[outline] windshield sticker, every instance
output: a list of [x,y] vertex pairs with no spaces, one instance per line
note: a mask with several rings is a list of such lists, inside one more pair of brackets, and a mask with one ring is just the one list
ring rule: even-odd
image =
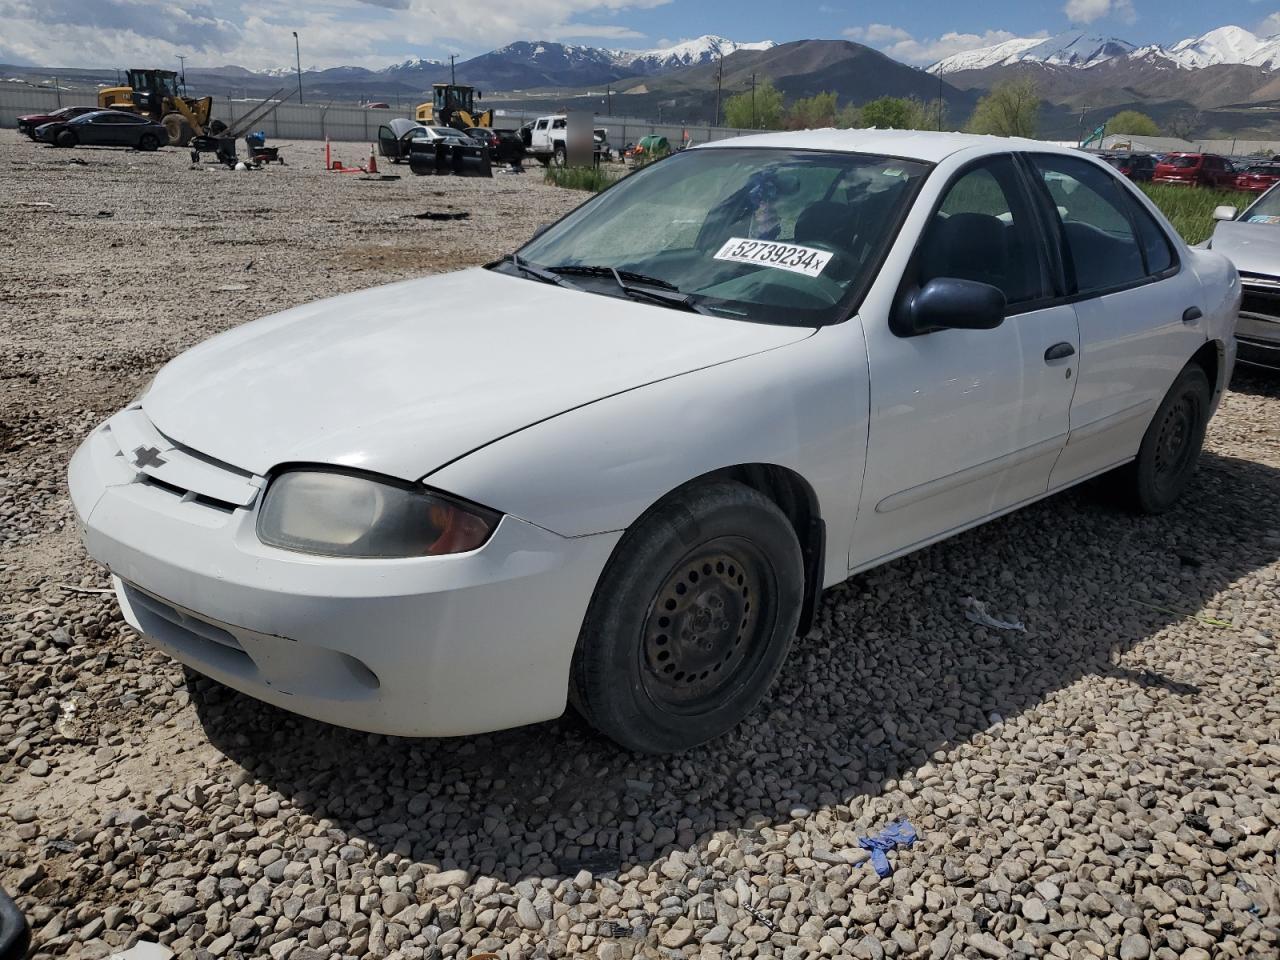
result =
[[818,277],[834,255],[830,252],[794,244],[734,237],[729,239],[713,257],[718,260],[777,268],[811,277]]
[[1258,215],[1249,216],[1248,222],[1252,223],[1269,224],[1280,224],[1280,216]]

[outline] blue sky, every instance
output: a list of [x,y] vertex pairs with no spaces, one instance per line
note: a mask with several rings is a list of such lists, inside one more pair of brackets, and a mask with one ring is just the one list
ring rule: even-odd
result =
[[1051,35],[1074,28],[1140,43],[1169,43],[1231,23],[1265,34],[1280,33],[1280,0],[1232,0],[1226,4],[1196,0],[912,0],[908,3],[808,0],[762,3],[755,0],[305,0],[184,0],[0,0],[0,62],[106,66],[168,61],[183,53],[189,66],[216,66],[233,63],[256,69],[293,64],[293,30],[299,31],[304,67],[322,67],[346,64],[380,67],[413,56],[445,59],[449,53],[471,56],[516,39],[543,39],[636,49],[657,47],[711,33],[737,40],[843,38],[866,42],[905,62],[923,65],[949,54],[1019,36]]

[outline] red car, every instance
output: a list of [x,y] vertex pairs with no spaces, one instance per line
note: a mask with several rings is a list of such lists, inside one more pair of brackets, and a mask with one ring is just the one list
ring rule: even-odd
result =
[[17,117],[17,126],[19,131],[35,140],[34,132],[37,127],[45,124],[69,120],[87,113],[102,109],[96,106],[69,106],[44,114],[25,115]]
[[1280,163],[1256,163],[1249,166],[1242,172],[1236,175],[1234,183],[1235,188],[1239,190],[1258,193],[1264,192],[1273,185],[1280,181]]
[[1153,182],[1228,189],[1234,186],[1235,175],[1223,157],[1211,154],[1189,153],[1172,153],[1166,155],[1156,167],[1152,178]]

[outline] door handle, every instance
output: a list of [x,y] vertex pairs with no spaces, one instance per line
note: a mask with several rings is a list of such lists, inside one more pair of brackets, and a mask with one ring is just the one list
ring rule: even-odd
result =
[[1044,357],[1046,363],[1062,360],[1075,355],[1075,349],[1072,344],[1065,342],[1061,342],[1053,345],[1046,349]]
[[1199,307],[1191,306],[1186,309],[1182,315],[1182,322],[1185,324],[1193,324],[1202,318],[1203,314]]

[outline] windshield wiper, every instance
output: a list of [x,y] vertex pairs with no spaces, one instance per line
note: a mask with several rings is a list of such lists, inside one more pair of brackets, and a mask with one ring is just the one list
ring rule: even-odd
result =
[[656,287],[678,292],[678,287],[666,280],[608,266],[586,265],[563,265],[547,268],[552,272],[559,274],[612,277]]
[[551,271],[527,262],[516,253],[508,254],[506,259],[520,272],[537,280],[559,286],[573,286],[562,277]]
[[668,281],[629,271],[621,271],[613,267],[576,265],[566,265],[548,268],[552,273],[612,277],[624,294],[634,299],[645,299],[658,304],[697,313],[709,315],[709,311],[695,302],[692,295],[680,292],[678,287]]

